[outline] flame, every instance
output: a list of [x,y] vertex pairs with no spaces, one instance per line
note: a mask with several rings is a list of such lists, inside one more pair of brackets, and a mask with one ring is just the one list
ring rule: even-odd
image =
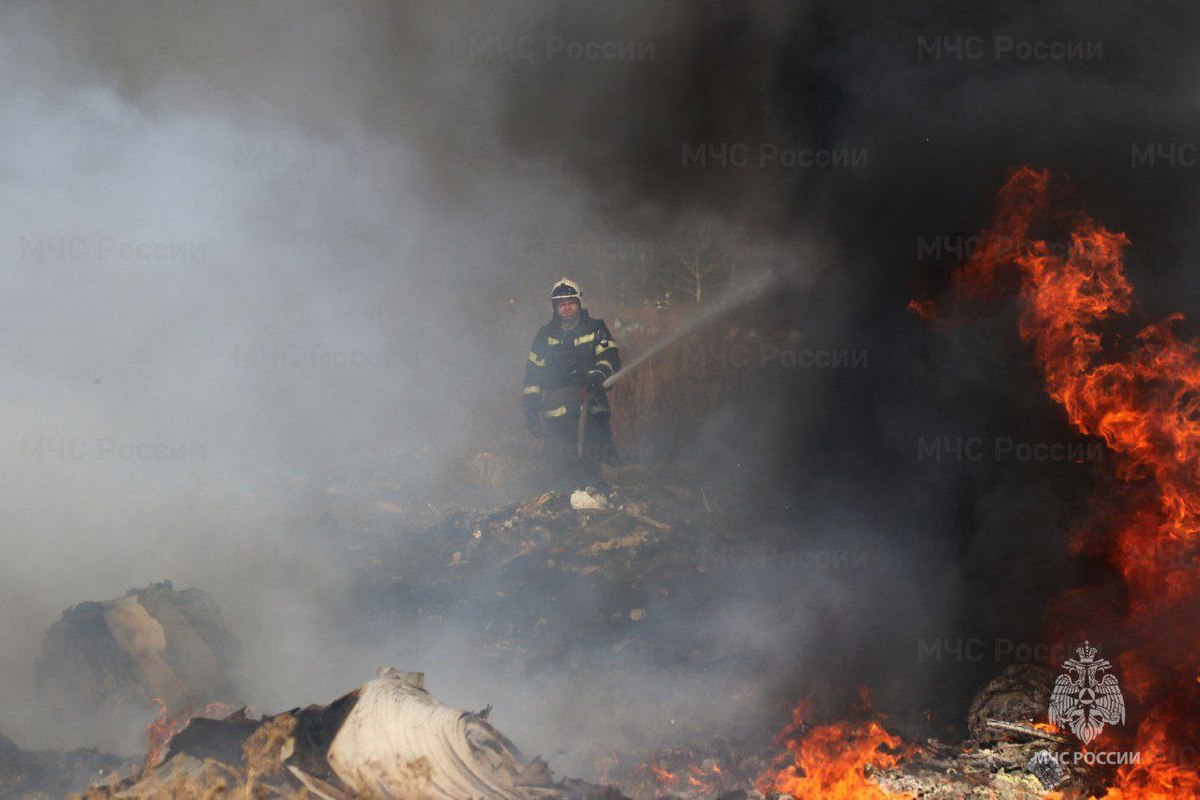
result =
[[147,750],[146,767],[151,768],[157,766],[165,753],[172,738],[186,726],[188,719],[184,717],[171,718],[166,702],[156,696],[153,700],[158,707],[154,719],[144,728],[147,739]]
[[702,764],[690,763],[674,773],[660,762],[647,764],[658,785],[652,789],[657,797],[663,792],[672,797],[683,795],[692,798],[711,797],[723,790],[723,773],[718,762],[714,760],[707,760]]
[[[622,769],[622,759],[613,751],[597,765],[601,783],[618,786],[628,795],[639,798],[662,797],[677,800],[714,800],[740,785],[749,785],[750,778],[745,767],[738,771],[737,764],[728,776],[719,759],[709,750],[679,748],[661,751],[635,764],[629,769]],[[723,747],[715,739],[709,747]]]
[[[1051,172],[1024,167],[1014,171],[1000,192],[996,220],[973,255],[955,274],[959,289],[966,295],[994,294],[1007,284],[1018,283],[1023,306],[1018,325],[1020,337],[1033,346],[1049,396],[1062,406],[1071,424],[1081,433],[1102,438],[1116,459],[1114,478],[1122,490],[1099,497],[1099,513],[1072,535],[1071,549],[1104,559],[1124,578],[1123,602],[1087,590],[1064,593],[1052,615],[1052,627],[1082,640],[1088,629],[1101,631],[1109,645],[1119,644],[1121,680],[1140,717],[1132,743],[1141,756],[1140,764],[1120,766],[1107,800],[1200,796],[1196,755],[1200,741],[1195,663],[1200,656],[1200,577],[1195,560],[1200,532],[1200,341],[1178,338],[1174,331],[1183,318],[1179,313],[1143,328],[1121,353],[1120,340],[1107,329],[1129,314],[1133,306],[1133,287],[1124,270],[1123,251],[1131,244],[1124,234],[1107,230],[1081,211],[1063,210],[1050,200]],[[1058,249],[1030,232],[1066,222],[1068,247]]]
[[[193,716],[188,712],[172,716],[166,702],[156,696],[153,700],[157,707],[154,719],[145,726],[144,730],[147,740],[147,749],[146,768],[158,766],[166,752],[171,740],[189,724]],[[227,716],[235,710],[233,706],[218,701],[206,705],[204,711],[199,716],[219,719]]]
[[[764,794],[783,793],[799,800],[873,800],[892,797],[911,797],[905,794],[891,794],[868,779],[870,771],[886,769],[897,765],[901,757],[910,753],[899,737],[891,734],[874,720],[859,722],[841,721],[808,729],[805,723],[810,704],[808,700],[804,700],[792,710],[792,722],[780,734],[789,755],[784,757],[784,763],[760,776],[756,781],[756,788]],[[869,696],[863,691],[863,702],[869,701]]]
[[658,781],[663,784],[669,786],[675,783],[678,777],[677,774],[671,772],[666,768],[655,765],[650,765],[651,770]]

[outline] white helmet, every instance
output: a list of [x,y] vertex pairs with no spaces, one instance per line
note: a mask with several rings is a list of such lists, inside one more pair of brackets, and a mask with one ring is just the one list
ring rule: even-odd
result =
[[581,301],[582,297],[581,291],[577,283],[564,276],[556,282],[552,290],[550,298],[552,302],[567,299],[575,299]]

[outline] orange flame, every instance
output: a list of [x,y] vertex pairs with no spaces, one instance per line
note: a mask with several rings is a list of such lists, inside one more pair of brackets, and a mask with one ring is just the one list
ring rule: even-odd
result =
[[[167,703],[156,696],[153,700],[158,707],[154,719],[144,727],[144,731],[147,738],[147,749],[146,768],[157,767],[166,753],[172,739],[187,726],[193,717],[187,712],[171,717]],[[220,719],[228,715],[235,709],[231,705],[219,702],[208,703],[200,716]]]
[[669,785],[674,783],[677,779],[678,776],[667,769],[656,765],[650,765],[650,767],[657,780],[661,783]]
[[[1064,214],[1051,203],[1049,170],[1016,169],[1000,192],[996,219],[979,248],[955,275],[961,291],[975,295],[995,292],[1007,278],[1019,282],[1023,306],[1018,333],[1034,347],[1048,394],[1063,407],[1072,426],[1087,435],[1102,437],[1116,459],[1116,477],[1125,488],[1119,494],[1120,510],[1106,513],[1073,535],[1072,548],[1106,559],[1123,578],[1126,590],[1123,605],[1083,592],[1064,593],[1054,623],[1080,639],[1097,627],[1110,644],[1120,639],[1122,681],[1142,720],[1133,738],[1142,763],[1120,767],[1108,800],[1200,796],[1197,756],[1200,737],[1195,665],[1200,655],[1200,575],[1195,562],[1200,535],[1200,341],[1178,339],[1172,329],[1183,317],[1177,313],[1138,332],[1131,353],[1114,354],[1114,338],[1101,327],[1131,312],[1134,290],[1123,269],[1123,250],[1130,245],[1124,234],[1111,232],[1080,211]],[[1038,226],[1069,220],[1069,247],[1058,250],[1030,233]]]
[[159,697],[152,698],[158,707],[154,719],[144,728],[147,739],[147,750],[146,767],[151,768],[157,766],[161,761],[172,738],[187,725],[187,716],[171,718],[167,704]]
[[[793,721],[780,734],[790,755],[782,765],[765,773],[756,780],[756,788],[763,793],[785,793],[799,800],[877,800],[882,798],[910,796],[890,794],[868,778],[870,771],[894,767],[909,751],[898,736],[891,734],[875,721],[857,722],[842,721],[805,730],[805,719],[809,710],[809,700],[804,700],[792,711]],[[864,689],[863,700],[869,699]]]

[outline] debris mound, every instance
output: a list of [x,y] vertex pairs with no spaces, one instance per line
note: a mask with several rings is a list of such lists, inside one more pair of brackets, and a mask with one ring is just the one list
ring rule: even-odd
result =
[[528,759],[480,714],[443,705],[423,688],[423,675],[381,667],[377,678],[325,706],[315,705],[254,721],[241,712],[222,720],[195,719],[172,740],[165,762],[118,783],[89,790],[85,798],[206,797],[217,791],[237,791],[257,797],[314,797],[337,800],[403,797],[413,800],[461,800],[468,797],[501,800],[623,800],[617,791],[570,779],[557,781],[541,757]]
[[219,609],[206,593],[198,589],[175,590],[170,582],[160,582],[105,602],[85,602],[67,609],[46,635],[36,669],[39,693],[60,717],[75,721],[88,740],[110,744],[122,752],[134,752],[142,745],[143,727],[157,707],[164,707],[170,716],[189,715],[210,702],[230,700],[234,695],[230,676],[239,654],[239,645],[224,625]]
[[981,743],[993,743],[1005,739],[1003,732],[994,726],[988,727],[988,720],[1030,724],[1046,717],[1050,699],[1050,695],[1057,673],[1046,665],[1025,663],[1009,665],[978,692],[970,705],[968,719],[970,734]]
[[981,688],[970,703],[967,720],[971,738],[953,745],[930,738],[915,756],[875,776],[875,781],[888,791],[933,800],[956,800],[963,797],[984,797],[999,800],[1024,800],[1054,791],[1065,797],[1103,796],[1106,779],[1105,770],[1076,763],[1071,757],[1081,744],[1040,721],[1045,719],[1056,672],[1043,664],[1011,664]]

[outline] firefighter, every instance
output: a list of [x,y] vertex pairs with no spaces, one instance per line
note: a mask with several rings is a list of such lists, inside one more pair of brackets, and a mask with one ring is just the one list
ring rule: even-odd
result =
[[536,334],[526,364],[523,398],[527,423],[532,435],[544,438],[546,459],[553,469],[585,472],[599,464],[615,460],[610,421],[611,411],[603,382],[621,368],[618,349],[604,321],[592,318],[582,306],[582,295],[578,284],[565,277],[555,283],[550,294],[553,316]]

